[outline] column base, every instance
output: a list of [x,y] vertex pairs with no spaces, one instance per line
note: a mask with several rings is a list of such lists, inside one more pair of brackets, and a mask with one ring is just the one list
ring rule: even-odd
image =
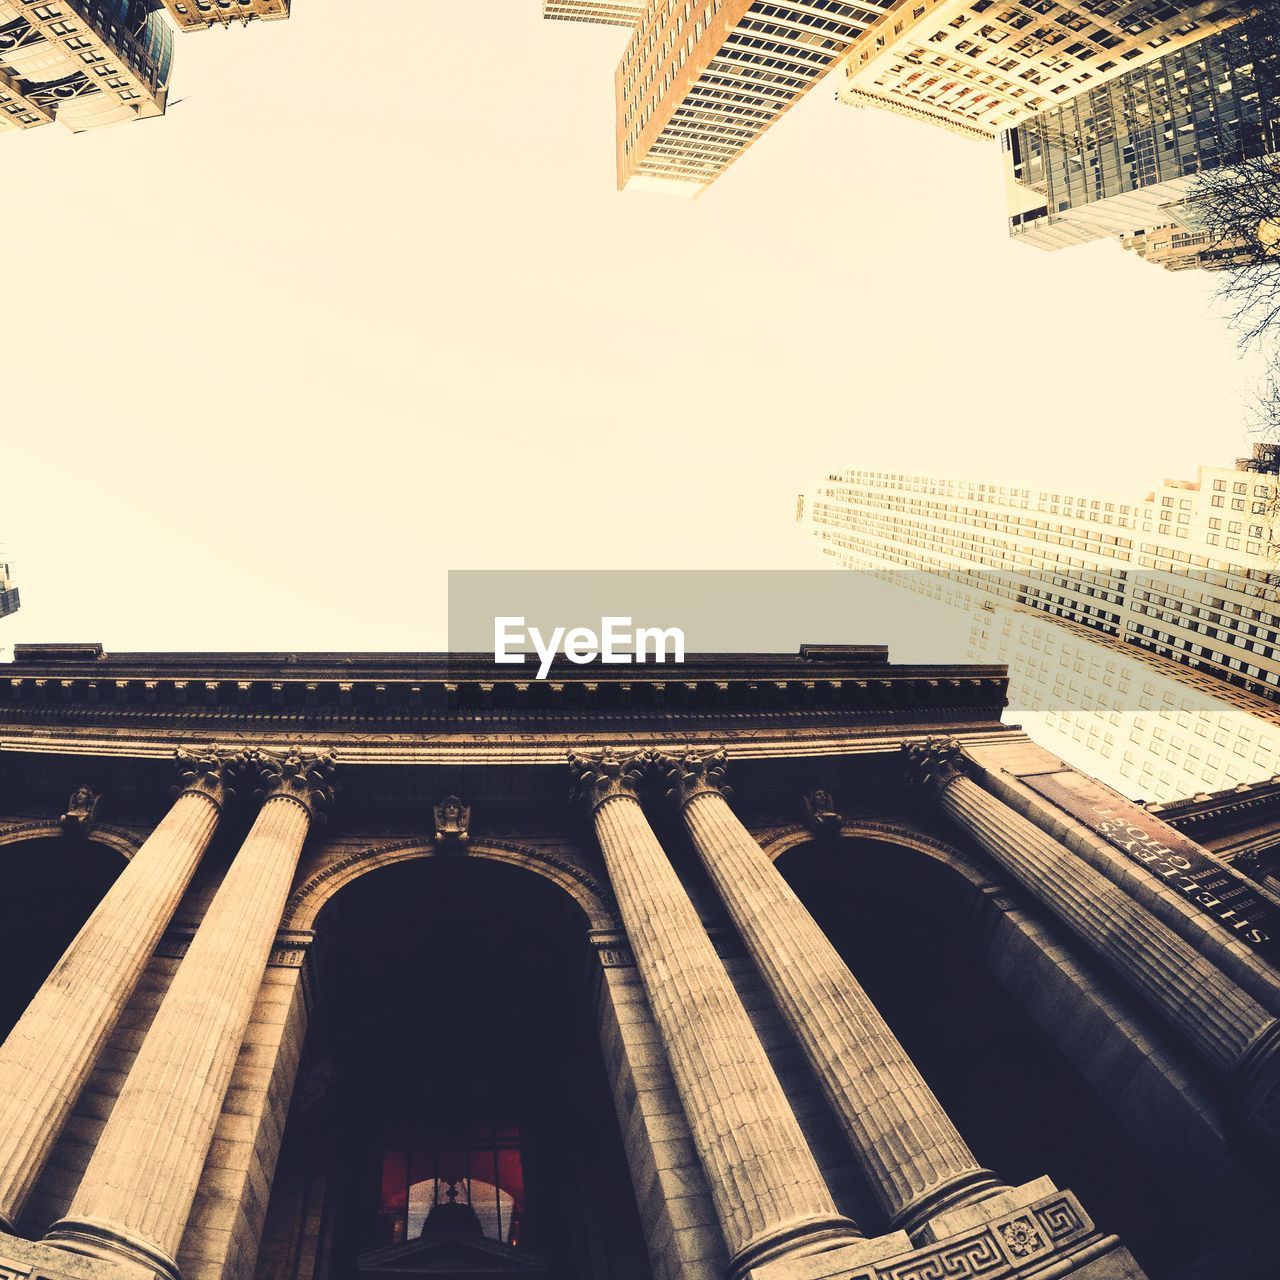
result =
[[[1099,1233],[1072,1193],[1054,1191],[963,1228],[947,1238],[913,1247],[903,1232],[803,1257],[785,1257],[767,1261],[747,1273],[741,1280],[890,1280],[907,1275],[942,1276],[999,1275],[1004,1280],[1144,1280],[1146,1274],[1116,1237]],[[939,1215],[941,1219],[955,1220],[965,1214],[977,1214],[992,1201]],[[1017,1197],[1019,1193],[1051,1181],[1043,1179],[1007,1194]]]
[[[931,1240],[937,1238],[928,1234],[929,1225],[933,1222],[950,1217],[953,1212],[962,1212],[970,1208],[982,1208],[1007,1196],[1013,1189],[1002,1183],[991,1170],[977,1169],[966,1176],[947,1184],[942,1190],[929,1193],[904,1207],[890,1222],[892,1227],[906,1231],[913,1240]],[[1054,1189],[1051,1183],[1047,1183],[1046,1190]],[[993,1216],[989,1211],[982,1218]]]
[[1248,1050],[1237,1067],[1235,1075],[1239,1101],[1239,1112],[1249,1138],[1263,1154],[1274,1155],[1280,1146],[1280,1021],[1273,1024]]
[[160,1280],[180,1280],[180,1275],[175,1261],[149,1242],[110,1224],[84,1219],[64,1218],[53,1225],[42,1240],[44,1244],[79,1255],[128,1265],[136,1276],[156,1277]]
[[849,1219],[839,1215],[804,1219],[750,1240],[731,1260],[727,1275],[728,1280],[748,1280],[756,1275],[759,1268],[775,1259],[800,1257],[864,1243],[856,1225]]

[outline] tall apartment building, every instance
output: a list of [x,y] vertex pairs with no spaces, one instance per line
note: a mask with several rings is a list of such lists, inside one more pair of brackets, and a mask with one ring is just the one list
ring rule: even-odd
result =
[[544,19],[585,23],[611,25],[629,28],[635,27],[645,6],[638,0],[630,3],[622,2],[611,3],[594,0],[543,0],[542,15]]
[[20,606],[19,590],[13,585],[10,566],[5,560],[3,550],[0,548],[0,617],[4,617],[17,611]]
[[[1012,235],[1046,250],[1149,229],[1172,227],[1197,235],[1194,197],[1197,178],[1202,172],[1280,151],[1280,48],[1261,23],[1245,22],[1173,50],[1098,87],[1089,88],[1006,131],[1002,139],[1007,173],[1015,194],[1009,217]],[[1212,265],[1216,259],[1208,256],[1195,265]]]
[[861,33],[882,19],[893,0],[769,0],[650,0],[637,24],[616,73],[618,189],[650,189],[695,196],[710,184],[825,75]]
[[1014,718],[1030,717],[1029,731],[1069,758],[1088,756],[1091,770],[1127,793],[1158,802],[1280,775],[1280,578],[1276,566],[1277,457],[1270,448],[1230,468],[1202,467],[1196,481],[1170,481],[1138,501],[1069,495],[995,483],[855,470],[833,474],[799,505],[798,516],[828,555],[847,567],[864,569],[971,614],[970,656],[1010,667],[1010,702]]
[[173,58],[173,33],[156,0],[52,0],[48,4],[27,0],[0,0],[0,131],[31,128],[57,121],[75,132],[116,123],[159,116],[164,113]]
[[1196,41],[1241,19],[1240,3],[1180,4],[1162,0],[1141,0],[1123,4],[1107,0],[901,0],[884,19],[857,39],[843,59],[838,82],[838,98],[850,105],[891,110],[971,136],[989,138],[1059,102]]

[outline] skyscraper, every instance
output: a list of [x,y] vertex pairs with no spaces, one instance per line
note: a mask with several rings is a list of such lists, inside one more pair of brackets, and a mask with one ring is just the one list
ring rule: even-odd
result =
[[1036,716],[1047,741],[1066,756],[1088,753],[1091,770],[1131,793],[1161,801],[1280,774],[1280,613],[1275,536],[1278,487],[1275,449],[1263,448],[1233,468],[1202,467],[1196,481],[1168,481],[1138,501],[1066,495],[1005,484],[855,470],[833,474],[800,504],[798,515],[827,554],[848,567],[865,569],[971,614],[971,656],[1009,664],[1012,714]]
[[601,2],[597,0],[542,0],[542,14],[544,19],[610,25],[632,28],[637,24],[645,5],[639,0],[631,2]]
[[908,0],[856,40],[842,62],[838,79],[838,97],[848,105],[887,109],[973,136],[988,137],[1067,98],[1205,37],[1241,18],[1240,4],[1193,5],[1147,0],[1121,5],[1085,0],[1038,0],[1019,4],[992,0]]
[[33,128],[56,120],[74,132],[105,125],[163,115],[173,58],[173,32],[155,0],[62,0],[36,5],[26,0],[0,0],[0,130]]
[[1280,151],[1280,50],[1259,23],[1247,22],[1222,30],[1055,105],[1005,132],[1003,142],[1007,173],[1017,194],[1009,224],[1014,237],[1043,248],[1054,248],[1169,225],[1196,233],[1195,188],[1199,173]]
[[846,3],[840,0],[652,0],[643,11],[616,73],[618,186],[697,196],[824,76],[859,34],[878,22],[892,6],[892,0]]

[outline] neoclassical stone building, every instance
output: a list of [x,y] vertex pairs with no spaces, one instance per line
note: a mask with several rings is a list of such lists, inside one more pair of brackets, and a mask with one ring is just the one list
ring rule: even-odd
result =
[[2,1280],[312,1280],[524,1276],[563,1280],[1269,1280],[1280,1273],[1280,995],[1276,884],[1266,857],[1270,795],[1198,800],[1160,817],[1092,783],[999,722],[1006,688],[1002,668],[891,666],[884,649],[809,646],[793,657],[695,657],[681,667],[566,667],[539,683],[477,658],[410,655],[105,654],[96,646],[21,646],[0,675],[0,1267]]

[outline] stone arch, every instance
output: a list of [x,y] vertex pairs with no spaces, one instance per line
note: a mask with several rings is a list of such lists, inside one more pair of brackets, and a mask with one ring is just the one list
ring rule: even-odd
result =
[[[931,860],[937,867],[952,872],[962,892],[967,889],[976,895],[1010,890],[1006,881],[995,877],[954,845],[901,823],[879,820],[853,818],[843,821],[839,833],[838,840],[866,840],[915,852]],[[804,824],[794,824],[771,832],[760,844],[771,861],[776,861],[786,852],[808,844],[818,844],[819,838]]]
[[510,841],[490,839],[471,843],[463,855],[451,852],[443,854],[431,843],[417,837],[352,852],[319,869],[295,890],[286,907],[281,928],[296,931],[312,931],[324,908],[343,888],[371,872],[397,864],[440,857],[454,858],[465,857],[500,863],[528,871],[553,884],[573,900],[585,918],[589,931],[616,931],[619,927],[610,894],[600,883],[573,862],[548,851]]
[[[56,820],[36,819],[7,824],[0,828],[0,847],[35,840],[68,838]],[[97,825],[86,837],[77,837],[103,846],[119,854],[125,862],[129,862],[144,842],[132,833],[120,827]]]

